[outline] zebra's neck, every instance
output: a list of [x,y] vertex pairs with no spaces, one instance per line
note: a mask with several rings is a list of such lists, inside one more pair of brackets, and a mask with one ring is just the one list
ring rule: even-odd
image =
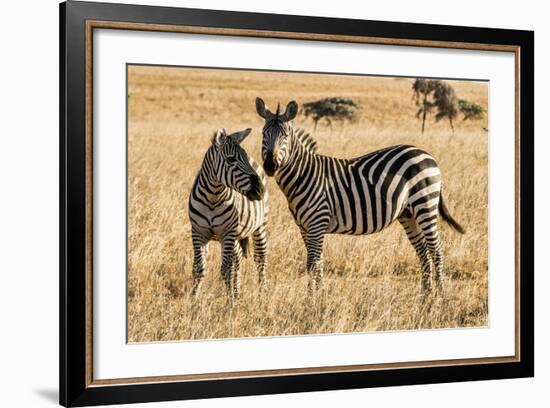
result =
[[277,184],[289,199],[293,192],[297,191],[302,184],[308,181],[307,173],[311,171],[311,167],[321,165],[321,161],[316,153],[304,143],[297,135],[300,129],[293,129],[289,143],[289,156],[286,162],[278,171],[275,176]]
[[216,157],[215,153],[211,148],[206,154],[197,179],[198,186],[210,203],[214,204],[228,199],[233,195],[233,190],[220,182],[218,176],[220,164]]

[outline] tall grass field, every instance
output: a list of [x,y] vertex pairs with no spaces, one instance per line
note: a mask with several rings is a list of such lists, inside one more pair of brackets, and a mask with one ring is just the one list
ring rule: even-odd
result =
[[[224,338],[475,327],[488,325],[488,146],[487,119],[468,121],[456,120],[454,134],[445,119],[437,122],[430,115],[423,135],[411,89],[414,79],[402,78],[142,66],[128,66],[128,338],[130,342],[140,342]],[[308,291],[305,248],[284,196],[272,178],[268,182],[270,212],[268,222],[268,286],[265,294],[260,291],[252,255],[243,262],[241,299],[232,307],[220,275],[220,245],[216,241],[209,244],[206,274],[200,296],[191,296],[193,255],[190,223],[187,211],[188,195],[215,130],[222,127],[231,132],[250,127],[254,130],[242,145],[260,164],[261,130],[264,122],[255,111],[256,96],[262,97],[271,109],[295,99],[299,104],[336,96],[356,99],[360,105],[358,121],[328,125],[320,121],[314,133],[320,154],[351,158],[391,145],[412,144],[430,153],[440,165],[446,203],[452,215],[467,231],[462,236],[440,220],[439,225],[444,248],[446,287],[443,294],[422,299],[420,288],[420,264],[399,222],[374,235],[357,236],[327,235],[324,248],[325,272],[322,290],[312,297]],[[488,109],[488,83],[448,80],[458,97],[472,101]],[[313,122],[300,114],[295,120],[296,126],[313,131]]]

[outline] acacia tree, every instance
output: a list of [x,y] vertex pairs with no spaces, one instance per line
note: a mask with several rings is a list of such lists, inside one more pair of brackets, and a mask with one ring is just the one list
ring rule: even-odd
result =
[[431,80],[421,79],[419,78],[414,81],[412,88],[413,92],[413,98],[419,107],[416,116],[418,118],[422,117],[422,133],[424,133],[425,127],[425,123],[427,115],[431,112],[434,107],[433,100],[433,93],[435,89],[435,81]]
[[440,80],[420,79],[415,80],[412,87],[413,93],[413,98],[419,108],[415,117],[422,119],[422,133],[424,133],[426,120],[427,116],[435,110],[435,120],[437,122],[444,118],[448,118],[451,129],[454,131],[453,121],[456,117],[458,113],[458,101],[454,89],[448,84]]
[[434,92],[434,102],[437,109],[435,116],[436,122],[446,117],[454,134],[454,129],[453,120],[458,116],[458,101],[454,89],[448,84],[438,80]]

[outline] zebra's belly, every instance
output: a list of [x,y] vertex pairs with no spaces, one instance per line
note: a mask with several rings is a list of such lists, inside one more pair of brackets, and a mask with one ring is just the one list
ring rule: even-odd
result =
[[390,226],[397,219],[392,217],[388,222],[383,224],[380,228],[375,228],[375,226],[370,226],[365,225],[361,226],[341,225],[334,223],[329,225],[327,229],[327,233],[332,234],[358,235],[366,235],[375,233],[380,231]]
[[376,233],[388,227],[395,222],[403,210],[401,203],[399,206],[386,205],[383,212],[379,208],[376,212],[371,208],[365,208],[357,207],[352,210],[338,212],[332,216],[327,229],[327,233],[354,235],[363,235]]

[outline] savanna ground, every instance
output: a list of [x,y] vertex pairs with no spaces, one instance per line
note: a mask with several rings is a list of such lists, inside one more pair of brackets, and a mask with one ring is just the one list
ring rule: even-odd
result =
[[[436,123],[430,118],[423,136],[412,97],[412,79],[177,68],[132,66],[128,70],[128,336],[130,342],[258,336],[267,336],[485,326],[488,321],[488,241],[487,218],[488,176],[486,120],[456,122],[454,135],[446,121]],[[305,268],[305,249],[284,197],[273,179],[269,179],[270,214],[269,218],[268,293],[260,297],[252,256],[245,260],[242,273],[242,299],[235,307],[231,308],[220,275],[220,250],[218,242],[210,242],[206,276],[201,295],[195,299],[191,296],[192,272],[191,230],[187,210],[188,195],[214,131],[221,126],[231,132],[252,126],[253,132],[242,145],[259,162],[263,120],[255,113],[255,96],[261,96],[271,108],[295,99],[299,104],[329,96],[352,97],[361,103],[360,119],[355,123],[328,127],[319,125],[315,134],[319,153],[350,158],[393,144],[413,144],[431,153],[441,166],[445,198],[451,213],[466,229],[466,235],[460,235],[441,221],[440,227],[445,253],[446,293],[427,302],[421,300],[419,264],[401,226],[397,223],[377,234],[361,237],[329,235],[325,242],[325,273],[323,289],[314,300],[308,295]],[[487,109],[488,88],[486,83],[450,81],[459,97],[475,102]],[[314,124],[298,115],[297,126],[312,130]]]

